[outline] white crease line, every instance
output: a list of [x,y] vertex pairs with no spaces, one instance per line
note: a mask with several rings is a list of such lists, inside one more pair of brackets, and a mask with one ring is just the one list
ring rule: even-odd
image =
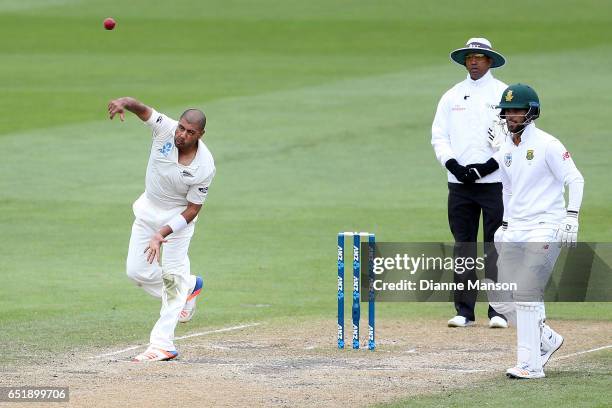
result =
[[224,332],[238,330],[245,328],[247,328],[257,326],[261,324],[262,323],[251,323],[247,324],[242,325],[225,328],[214,330],[203,332],[193,334],[177,337],[176,336],[175,340],[180,340],[195,337],[204,335]]
[[412,367],[408,368],[398,367],[375,367],[371,368],[364,368],[367,372],[368,370],[375,371],[414,371],[415,368],[418,368],[423,370],[440,371],[450,372],[469,373],[487,372],[490,370],[478,369],[444,368],[428,367]]
[[606,345],[608,346],[604,346],[584,351],[573,353],[566,355],[560,356],[552,359],[551,361],[557,361],[563,359],[569,358],[580,355],[593,352],[602,350],[610,348],[612,348],[612,345]]
[[[176,337],[175,340],[180,340],[200,336],[231,331],[257,326],[262,323],[250,323],[246,324],[208,331],[196,333],[184,336]],[[125,352],[130,351],[146,346],[146,344],[140,344],[116,351],[95,356],[88,358],[93,359],[111,356],[124,353]]]
[[101,355],[90,357],[88,358],[93,359],[100,358],[114,355],[123,353],[129,351],[137,349],[144,346],[145,345],[137,345],[135,346],[134,346],[117,351],[103,354]]

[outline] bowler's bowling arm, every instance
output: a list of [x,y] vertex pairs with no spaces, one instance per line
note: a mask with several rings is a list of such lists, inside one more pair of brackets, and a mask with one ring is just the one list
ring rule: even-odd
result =
[[122,97],[111,101],[108,106],[108,111],[111,119],[117,114],[119,114],[122,121],[124,120],[124,109],[129,111],[133,113],[141,119],[141,120],[146,122],[151,116],[152,112],[152,108],[144,104],[138,100],[132,97]]

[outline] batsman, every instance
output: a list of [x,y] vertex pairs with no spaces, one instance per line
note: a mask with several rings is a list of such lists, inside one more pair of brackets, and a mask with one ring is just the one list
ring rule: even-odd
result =
[[[526,379],[541,378],[545,376],[543,369],[551,357],[563,345],[563,337],[552,329],[546,322],[543,293],[562,246],[576,246],[578,230],[578,218],[583,196],[584,180],[567,149],[557,138],[537,128],[534,121],[540,116],[540,103],[538,95],[530,86],[518,83],[510,86],[503,92],[499,106],[499,116],[505,123],[507,137],[494,158],[501,170],[501,178],[503,186],[504,222],[495,235],[495,240],[501,248],[498,260],[499,281],[518,283],[518,289],[511,293],[511,302],[491,302],[492,306],[512,322],[516,322],[517,334],[517,364],[506,372],[508,377]],[[568,193],[567,204],[564,197],[565,188]]]
[[177,121],[130,97],[123,97],[111,101],[108,106],[109,118],[113,119],[117,114],[123,122],[126,110],[133,113],[152,130],[152,141],[145,179],[145,191],[133,204],[134,219],[127,258],[127,276],[148,293],[162,300],[160,316],[150,335],[150,345],[145,352],[135,357],[133,361],[160,361],[174,359],[178,354],[173,342],[175,327],[179,321],[186,322],[191,319],[195,311],[197,297],[203,286],[202,277],[191,275],[188,250],[198,216],[206,197],[215,172],[213,157],[201,139],[205,132],[206,116],[198,109],[187,109]]

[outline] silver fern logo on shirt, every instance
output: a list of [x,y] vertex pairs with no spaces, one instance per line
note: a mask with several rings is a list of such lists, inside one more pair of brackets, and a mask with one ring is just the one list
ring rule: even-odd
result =
[[157,150],[165,157],[167,157],[172,147],[172,143],[168,142],[167,142],[159,149]]

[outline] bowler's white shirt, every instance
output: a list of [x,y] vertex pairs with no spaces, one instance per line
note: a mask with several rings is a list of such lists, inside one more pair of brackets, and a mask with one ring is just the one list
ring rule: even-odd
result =
[[146,171],[145,188],[145,194],[150,202],[161,209],[168,210],[179,207],[186,207],[188,202],[196,204],[202,204],[206,198],[208,190],[215,173],[214,161],[212,155],[203,142],[199,139],[197,152],[192,162],[186,166],[178,163],[178,150],[174,143],[174,134],[179,122],[153,110],[150,118],[145,123],[151,128],[153,137],[150,155]]
[[[536,228],[557,227],[563,220],[566,214],[566,208],[564,196],[564,186],[573,183],[584,183],[584,179],[576,167],[569,153],[560,141],[551,135],[537,128],[534,123],[530,123],[524,130],[518,147],[513,142],[509,136],[494,157],[499,164],[502,181],[504,188],[504,194],[511,194],[504,210],[504,219],[508,220],[510,229],[522,230]],[[582,189],[574,198],[575,203],[569,202],[567,210],[578,211],[582,197]]]
[[[447,160],[454,158],[462,165],[483,163],[490,159],[495,152],[488,141],[488,129],[497,115],[499,110],[494,107],[499,104],[502,95],[507,85],[493,77],[489,70],[483,77],[475,81],[468,76],[465,80],[455,85],[443,95],[439,102],[432,126],[432,137],[431,141],[438,161],[444,166]],[[499,172],[497,171],[476,181],[478,183],[500,182]],[[457,179],[448,171],[448,182],[458,183]]]

